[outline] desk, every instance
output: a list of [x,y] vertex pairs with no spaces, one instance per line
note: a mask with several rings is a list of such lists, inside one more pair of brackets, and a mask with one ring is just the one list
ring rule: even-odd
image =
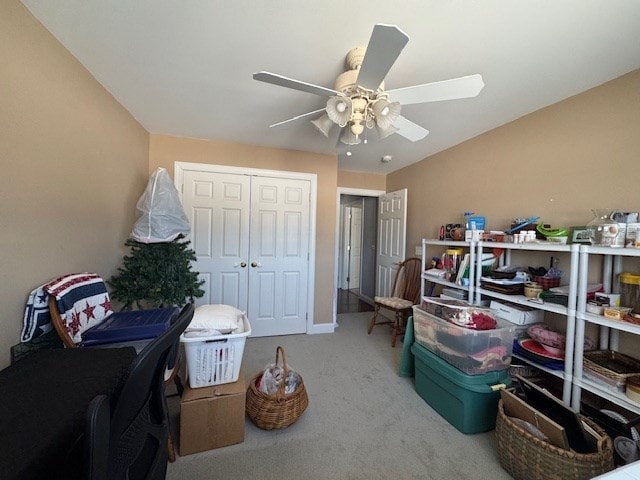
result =
[[0,479],[9,480],[72,478],[81,472],[82,456],[82,441],[88,404],[97,394],[107,394],[112,400],[112,407],[127,376],[132,362],[136,354],[134,347],[98,349],[94,348],[60,349],[38,350],[0,372]]

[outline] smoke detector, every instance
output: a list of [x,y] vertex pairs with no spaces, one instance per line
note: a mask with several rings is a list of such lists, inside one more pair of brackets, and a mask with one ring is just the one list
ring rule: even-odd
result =
[[392,160],[392,156],[390,155],[385,155],[381,158],[381,162],[384,163],[388,163]]

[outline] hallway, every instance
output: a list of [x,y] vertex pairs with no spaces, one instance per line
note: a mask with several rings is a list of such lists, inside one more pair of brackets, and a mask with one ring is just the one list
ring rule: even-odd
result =
[[373,306],[361,300],[357,294],[345,289],[338,289],[337,300],[337,314],[346,313],[355,313],[372,311],[374,310]]

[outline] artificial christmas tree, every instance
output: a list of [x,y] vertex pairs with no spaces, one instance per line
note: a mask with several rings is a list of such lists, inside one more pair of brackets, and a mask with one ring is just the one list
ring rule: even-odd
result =
[[112,288],[111,297],[123,304],[123,309],[127,310],[132,309],[134,305],[139,309],[150,308],[159,308],[171,306],[182,306],[195,298],[203,296],[204,292],[200,287],[205,281],[198,281],[197,272],[191,271],[191,262],[196,260],[194,251],[189,248],[190,243],[181,236],[172,241],[156,243],[142,243],[132,239],[126,240],[125,245],[131,248],[131,254],[124,257],[124,265],[118,269],[118,273],[108,282]]

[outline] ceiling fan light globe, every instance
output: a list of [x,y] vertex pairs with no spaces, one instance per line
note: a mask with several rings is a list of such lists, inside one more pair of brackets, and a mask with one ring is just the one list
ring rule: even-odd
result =
[[325,137],[328,137],[331,129],[334,125],[334,123],[326,113],[317,119],[310,121]]
[[350,98],[334,96],[329,98],[326,105],[326,112],[331,121],[341,126],[345,126],[351,117],[352,108]]
[[383,98],[374,103],[372,107],[375,117],[376,125],[385,130],[391,126],[397,119],[401,111],[401,106],[399,102],[389,102]]

